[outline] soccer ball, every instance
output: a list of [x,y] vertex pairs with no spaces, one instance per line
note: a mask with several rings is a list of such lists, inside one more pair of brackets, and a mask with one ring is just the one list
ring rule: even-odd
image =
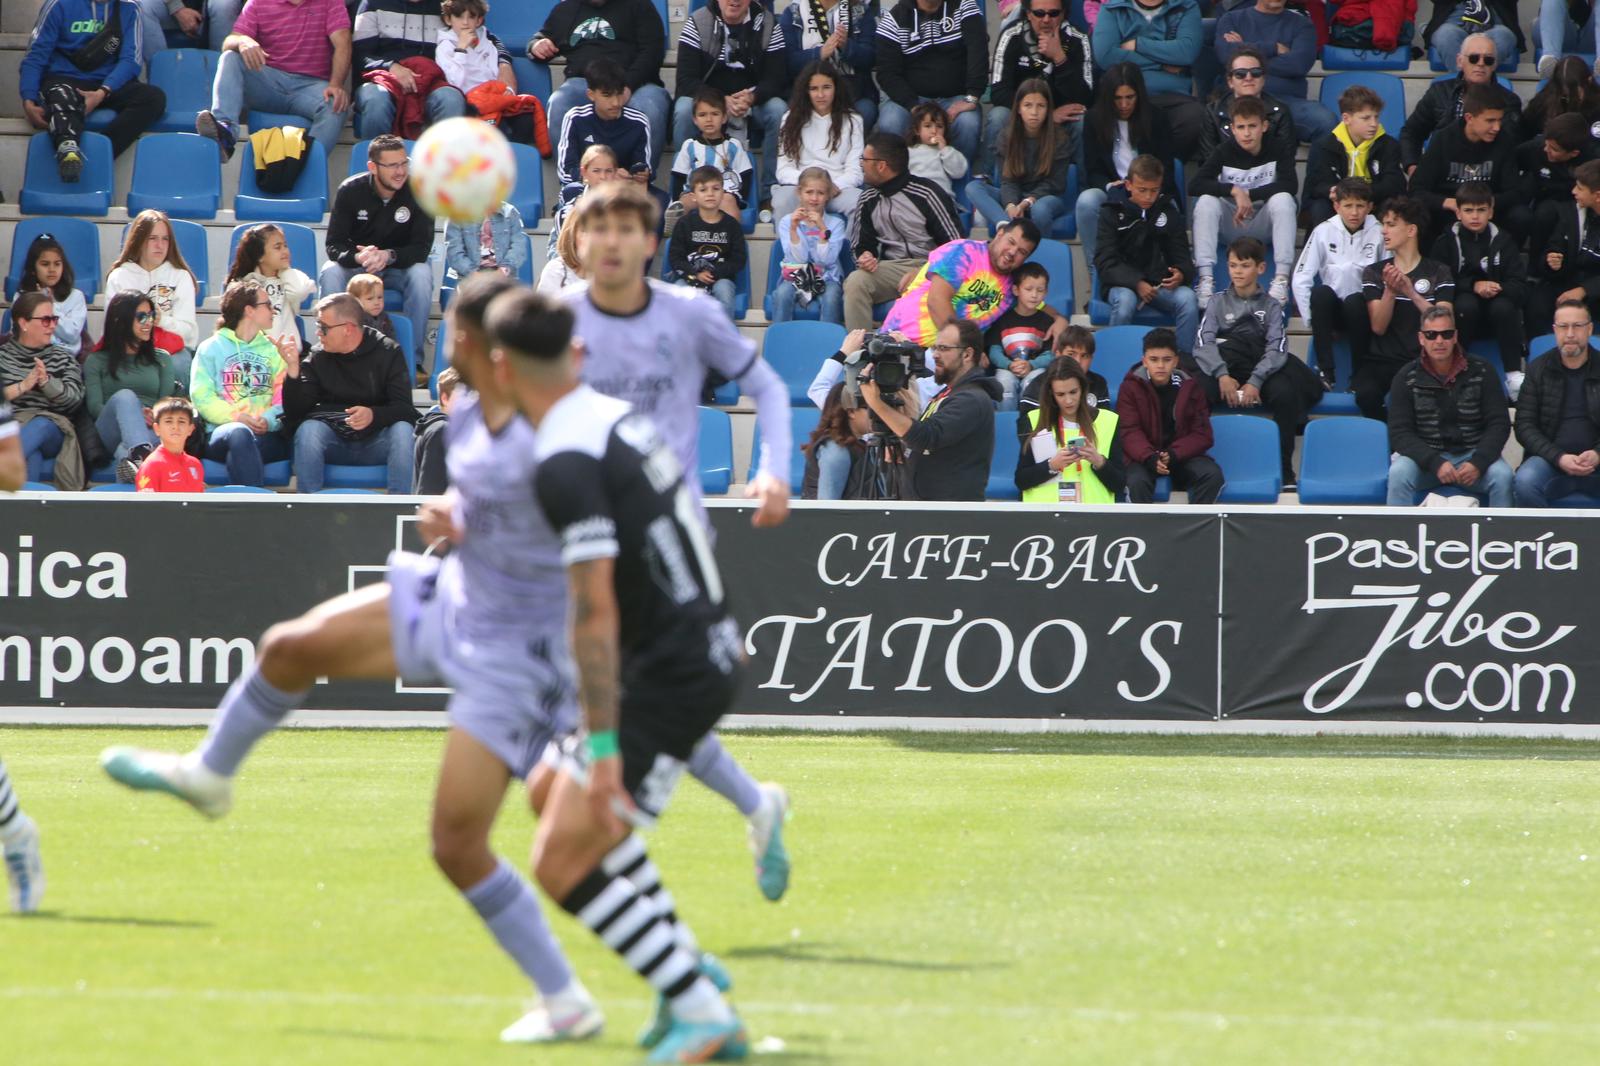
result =
[[516,160],[503,134],[493,126],[476,118],[454,117],[430,126],[415,144],[409,178],[418,203],[429,214],[460,224],[478,223],[496,211],[512,189],[516,179]]

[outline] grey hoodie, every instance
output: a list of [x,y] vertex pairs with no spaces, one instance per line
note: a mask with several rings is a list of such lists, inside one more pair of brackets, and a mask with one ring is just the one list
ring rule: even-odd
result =
[[1214,378],[1227,374],[1259,389],[1267,378],[1282,368],[1287,357],[1283,306],[1261,289],[1250,298],[1241,297],[1231,287],[1216,294],[1209,303],[1199,329],[1194,357],[1202,372]]

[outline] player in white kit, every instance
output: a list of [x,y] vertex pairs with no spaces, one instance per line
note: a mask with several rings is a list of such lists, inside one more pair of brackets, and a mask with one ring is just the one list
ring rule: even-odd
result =
[[[9,888],[9,901],[12,910],[25,913],[37,910],[45,887],[45,880],[40,855],[38,830],[31,818],[23,812],[11,785],[4,763],[0,760],[0,850],[6,870]],[[0,394],[0,491],[11,492],[21,488],[26,481],[26,462],[20,439],[20,425],[15,421],[11,408]],[[16,391],[15,386],[7,386],[8,391]]]

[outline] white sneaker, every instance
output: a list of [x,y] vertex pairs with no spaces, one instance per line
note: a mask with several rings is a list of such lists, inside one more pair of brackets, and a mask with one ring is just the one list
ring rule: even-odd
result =
[[129,747],[112,747],[101,754],[101,766],[110,777],[133,789],[143,791],[164,791],[185,801],[211,819],[223,817],[231,808],[231,780],[206,768],[195,753],[182,756],[172,753],[148,751]]
[[3,857],[9,884],[10,909],[18,913],[31,913],[38,909],[46,885],[39,849],[39,833],[35,824],[26,814],[18,814],[4,842]]
[[1510,401],[1514,403],[1517,399],[1525,378],[1524,371],[1508,371],[1505,375],[1506,383]]
[[1203,315],[1215,292],[1213,275],[1209,266],[1200,266],[1198,270],[1198,275],[1195,286],[1195,294],[1199,312]]
[[1287,307],[1290,289],[1290,280],[1287,275],[1279,274],[1274,277],[1268,291],[1269,297]]
[[578,994],[538,1002],[521,1018],[500,1033],[501,1043],[531,1044],[578,1041],[594,1037],[603,1030],[604,1016],[587,992],[578,985]]
[[782,839],[782,828],[789,812],[789,802],[785,789],[774,783],[764,783],[759,786],[762,793],[762,802],[749,821],[749,845],[755,859],[758,886],[765,898],[775,902],[782,898],[788,886],[790,871],[790,862]]
[[1548,54],[1541,57],[1538,61],[1536,69],[1538,78],[1546,80],[1549,79],[1553,72],[1557,62],[1560,57],[1554,54]]

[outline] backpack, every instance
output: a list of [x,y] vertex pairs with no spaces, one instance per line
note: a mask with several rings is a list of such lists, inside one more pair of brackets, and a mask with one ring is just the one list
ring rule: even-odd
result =
[[256,183],[261,192],[280,194],[291,191],[307,163],[314,138],[305,129],[294,126],[268,128],[252,133],[250,137],[254,162]]

